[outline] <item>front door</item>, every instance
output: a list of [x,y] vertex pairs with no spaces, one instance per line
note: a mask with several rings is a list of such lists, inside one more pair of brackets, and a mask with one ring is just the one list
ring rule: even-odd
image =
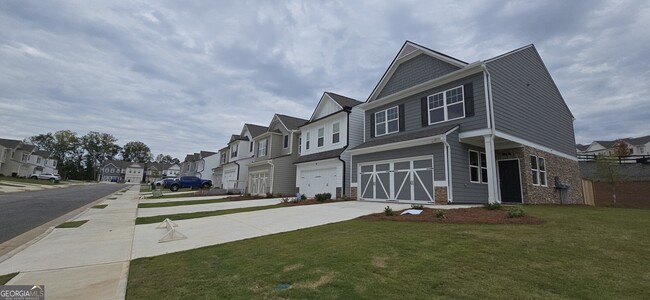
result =
[[498,162],[499,179],[501,198],[502,202],[517,203],[522,203],[522,196],[520,175],[519,160],[503,160]]

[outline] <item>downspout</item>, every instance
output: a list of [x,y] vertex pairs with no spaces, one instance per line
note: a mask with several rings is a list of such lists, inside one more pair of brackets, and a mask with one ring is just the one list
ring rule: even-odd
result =
[[[488,112],[489,121],[488,125],[490,130],[489,136],[485,136],[486,142],[490,142],[490,150],[492,150],[488,159],[488,165],[493,165],[488,170],[491,176],[488,176],[488,178],[493,177],[491,178],[495,179],[488,183],[489,187],[487,188],[493,190],[494,202],[501,203],[500,191],[498,184],[498,179],[496,169],[496,162],[494,144],[496,134],[495,133],[495,123],[492,91],[491,76],[486,64],[484,62],[481,67],[484,71],[484,82],[486,89],[486,97]],[[487,148],[486,150],[486,156],[487,154]]]
[[240,165],[236,162],[238,161],[233,161],[234,164],[237,165],[237,170],[236,183],[238,186],[240,175]]
[[274,165],[271,159],[267,161],[271,166],[271,170],[270,175],[271,176],[270,181],[270,193],[273,193],[273,183],[275,175],[274,172]]
[[[448,142],[447,141],[447,136],[446,134],[442,137],[442,141],[445,147],[444,148],[445,164],[446,174],[445,174],[447,181],[447,190],[448,204],[451,204],[453,201],[452,175],[451,166],[451,148]],[[434,189],[434,193],[435,195],[435,191]]]
[[[344,108],[347,114],[346,117],[346,146],[343,147],[343,151],[340,153],[342,154],[345,152],[348,147],[349,143],[350,135],[349,124],[350,126],[350,118],[351,108]],[[341,158],[341,154],[337,158],[341,161],[343,166],[342,171],[342,187],[341,196],[346,195],[346,191],[345,187],[346,183],[346,162]]]

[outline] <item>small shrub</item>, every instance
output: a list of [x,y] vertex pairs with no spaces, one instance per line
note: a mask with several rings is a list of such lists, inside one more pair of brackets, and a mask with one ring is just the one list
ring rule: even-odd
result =
[[521,206],[514,206],[508,208],[508,216],[511,218],[515,218],[522,217],[526,214]]
[[244,196],[247,197],[251,197],[251,194],[249,193],[245,193]]
[[413,209],[423,209],[424,207],[424,205],[420,204],[412,204],[411,207]]
[[301,200],[307,200],[307,198],[305,194],[301,194],[300,199]]
[[316,200],[321,202],[326,200],[331,199],[331,193],[319,193],[321,194],[316,194],[315,197]]
[[446,219],[446,211],[444,210],[436,210],[435,215],[437,218]]
[[390,216],[394,215],[394,213],[392,209],[392,208],[389,207],[391,206],[386,206],[384,209],[384,213],[386,216]]
[[290,203],[291,202],[289,197],[284,197],[281,199],[281,203],[286,204],[286,203]]
[[268,193],[267,191],[266,196],[266,198],[273,198],[273,194],[272,193]]
[[235,194],[231,191],[229,190],[225,193],[228,195],[233,195]]
[[501,209],[501,204],[499,203],[493,202],[495,203],[489,203],[484,205],[485,208],[489,210],[496,210]]

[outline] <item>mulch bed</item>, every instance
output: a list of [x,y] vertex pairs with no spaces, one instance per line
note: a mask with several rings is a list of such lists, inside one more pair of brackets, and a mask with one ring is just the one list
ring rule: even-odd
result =
[[455,224],[543,224],[544,221],[536,217],[527,214],[522,217],[512,218],[509,217],[506,209],[490,210],[483,208],[471,208],[449,209],[445,209],[445,218],[438,218],[435,213],[437,209],[427,208],[422,208],[423,212],[418,215],[399,215],[405,210],[395,211],[393,216],[387,216],[382,212],[359,217],[362,219],[371,220],[409,221],[416,222],[429,222]]
[[344,200],[330,199],[322,201],[319,201],[315,199],[306,199],[308,200],[303,200],[296,202],[283,202],[282,205],[287,207],[294,206],[310,205],[317,204],[331,203],[338,202],[351,201],[349,200]]

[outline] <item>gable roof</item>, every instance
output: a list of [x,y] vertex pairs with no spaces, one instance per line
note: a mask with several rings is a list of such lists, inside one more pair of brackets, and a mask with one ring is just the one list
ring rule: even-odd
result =
[[589,147],[591,145],[576,144],[576,148],[580,151],[586,151]]
[[211,156],[217,154],[216,152],[206,151],[200,151],[200,157],[203,158]]
[[246,123],[246,124],[243,126],[247,128],[253,138],[254,138],[260,135],[261,134],[265,133],[268,129],[267,127],[259,125]]
[[286,129],[291,130],[295,130],[299,128],[299,127],[307,122],[307,120],[295,117],[285,115],[281,114],[275,114],[275,117],[283,124]]
[[1,145],[7,148],[16,148],[22,141],[19,140],[5,139],[0,138],[0,145]]
[[50,154],[50,152],[48,151],[42,150],[38,150],[33,153],[35,155],[36,155],[40,156],[44,158],[49,158]]
[[433,50],[413,42],[407,40],[402,46],[400,50],[384,73],[379,81],[370,94],[366,101],[366,102],[370,102],[376,99],[383,88],[397,68],[402,63],[419,54],[424,54],[435,58],[442,61],[446,62],[459,68],[463,68],[468,65],[468,63],[448,55]]
[[630,144],[637,146],[642,145],[649,143],[650,143],[650,135],[646,135],[648,136],[642,136],[642,137],[623,139]]
[[362,102],[345,96],[330,92],[325,92],[325,94],[326,94],[339,105],[343,108],[348,107],[353,107],[357,105],[364,103]]

